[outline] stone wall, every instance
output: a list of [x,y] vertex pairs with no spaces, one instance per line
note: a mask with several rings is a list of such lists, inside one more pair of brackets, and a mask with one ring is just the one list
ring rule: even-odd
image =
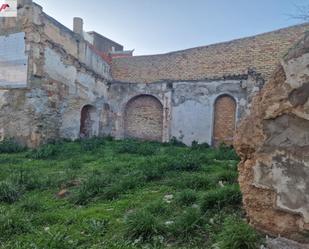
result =
[[[0,84],[0,138],[7,137],[15,137],[18,141],[31,147],[36,146],[51,139],[62,137],[75,139],[79,137],[80,129],[81,110],[84,105],[93,104],[97,109],[96,115],[100,118],[104,103],[104,96],[110,77],[110,66],[77,34],[68,29],[44,13],[41,7],[28,0],[19,0],[18,18],[0,18],[0,37],[7,37],[17,34],[23,34],[22,40],[25,54],[28,58],[27,75],[23,84],[13,84],[5,78],[6,84]],[[104,133],[104,127],[97,128],[95,134]]]
[[[163,105],[162,114],[163,120],[162,141],[168,141],[171,137],[175,137],[190,146],[193,141],[211,144],[213,143],[214,116],[214,108],[216,100],[222,96],[231,96],[235,101],[236,104],[235,117],[231,112],[225,122],[231,127],[235,127],[235,120],[238,121],[245,112],[252,89],[257,88],[261,83],[261,79],[251,73],[237,78],[225,79],[209,81],[180,81],[172,82],[166,81],[158,83],[143,84],[139,83],[129,83],[113,82],[110,86],[107,91],[108,102],[110,106],[112,123],[113,123],[112,134],[118,138],[122,138],[126,136],[125,127],[125,122],[126,118],[125,113],[126,107],[131,100],[138,96],[145,95],[153,96]],[[144,115],[135,108],[136,114],[130,122],[134,127],[142,132],[143,128],[139,126],[139,118],[145,119],[149,115]],[[161,112],[150,110],[152,115],[151,119],[160,120]],[[146,102],[144,107],[146,108]]]
[[309,29],[309,23],[264,34],[223,43],[159,55],[143,56],[137,56],[129,58],[121,58],[113,60],[112,73],[115,80],[126,82],[130,82],[147,83],[168,80],[178,81],[179,80],[197,80],[219,78],[226,76],[241,74],[246,74],[249,68],[253,68],[256,72],[261,73],[264,79],[268,78],[276,67],[280,59],[296,41],[298,41],[302,34]]
[[[22,69],[20,77],[6,76],[0,80],[0,139],[7,137],[14,137],[22,143],[32,147],[52,139],[65,138],[75,139],[81,137],[112,135],[117,138],[132,137],[169,141],[172,136],[189,145],[194,141],[212,144],[224,141],[230,143],[234,132],[235,123],[245,114],[254,93],[259,91],[270,72],[275,67],[279,57],[287,51],[289,46],[307,29],[309,25],[301,25],[257,36],[214,45],[161,55],[121,58],[115,58],[110,66],[96,48],[84,39],[81,24],[76,34],[43,12],[41,7],[28,0],[19,0],[18,18],[0,18],[0,43],[15,36],[19,38],[17,47],[22,46],[18,54],[19,61],[15,66]],[[235,106],[227,103],[215,114],[215,101],[223,95],[235,99]],[[141,95],[150,96],[147,100],[132,104],[131,100]],[[159,100],[150,105],[149,98]],[[82,110],[90,111],[82,114]]]
[[240,175],[239,180],[243,194],[243,200],[250,222],[257,228],[273,235],[280,235],[309,243],[309,123],[309,36],[307,35],[285,56],[280,65],[260,93],[254,98],[250,114],[241,123],[238,130],[235,145],[242,160],[239,166]]

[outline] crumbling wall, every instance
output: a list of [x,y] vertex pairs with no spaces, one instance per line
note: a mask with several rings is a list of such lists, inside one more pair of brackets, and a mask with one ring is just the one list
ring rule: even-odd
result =
[[[0,138],[9,137],[15,137],[18,141],[31,147],[36,146],[51,139],[56,139],[61,137],[75,139],[79,137],[80,133],[81,111],[84,106],[90,104],[95,106],[97,111],[97,117],[103,118],[107,82],[111,79],[109,64],[100,57],[79,34],[73,32],[44,13],[41,7],[28,0],[19,0],[18,18],[0,18],[0,37],[7,37],[18,34],[23,34],[23,38],[25,54],[28,58],[26,79],[20,84],[4,79],[0,85]],[[95,134],[106,132],[103,126]],[[103,124],[99,119],[98,124]]]
[[[82,26],[79,18],[75,20],[81,25],[73,32],[43,12],[41,7],[30,0],[19,0],[18,18],[0,18],[0,41],[17,36],[21,45],[19,68],[22,73],[19,78],[9,80],[0,78],[0,139],[7,137],[14,137],[19,141],[30,146],[36,146],[51,139],[66,138],[75,139],[80,137],[81,133],[87,136],[98,135],[112,135],[118,138],[127,137],[126,130],[129,126],[132,131],[147,131],[140,138],[145,138],[152,133],[146,114],[141,118],[138,112],[133,112],[132,119],[126,119],[126,107],[131,100],[140,95],[148,95],[158,99],[162,106],[162,112],[150,110],[160,125],[154,125],[155,138],[166,142],[173,136],[189,145],[194,141],[213,144],[214,140],[229,142],[232,140],[234,124],[242,117],[250,103],[252,95],[258,91],[281,56],[295,39],[308,28],[308,24],[300,25],[265,34],[224,43],[161,55],[116,59],[111,67],[82,36]],[[222,111],[215,113],[215,103],[223,94],[235,100],[235,105],[225,104]],[[82,117],[82,109],[88,106],[93,106],[91,116]],[[219,138],[213,137],[218,124],[226,124],[219,131]],[[217,125],[214,119],[219,117],[220,121]],[[228,111],[225,106],[233,108]],[[85,125],[80,124],[85,120]],[[157,128],[162,126],[162,130]]]
[[257,228],[273,235],[280,235],[301,241],[309,242],[309,36],[307,35],[285,56],[280,65],[263,89],[253,100],[252,107],[250,113],[240,124],[237,133],[235,146],[242,160],[239,166],[240,175],[239,180],[243,194],[244,205],[251,223]]
[[41,142],[41,138],[39,135],[39,127],[44,119],[44,115],[38,114],[46,111],[47,103],[45,99],[40,100],[40,96],[44,96],[44,92],[39,88],[32,89],[29,85],[29,82],[38,83],[36,80],[31,77],[31,72],[36,71],[36,63],[40,64],[42,61],[35,62],[41,52],[39,48],[35,50],[32,49],[32,44],[38,40],[37,29],[34,24],[39,22],[39,11],[36,11],[32,6],[31,1],[18,0],[18,18],[0,18],[0,35],[3,37],[18,36],[22,35],[21,40],[23,41],[24,53],[28,60],[27,69],[27,75],[20,84],[16,84],[5,75],[0,86],[0,126],[1,140],[5,137],[15,137],[21,142],[30,145],[35,145]]
[[[126,137],[125,125],[132,125],[142,133],[143,128],[138,128],[138,122],[141,117],[141,114],[136,113],[133,118],[126,122],[125,110],[128,103],[136,97],[143,95],[152,96],[159,100],[163,106],[163,120],[162,141],[169,141],[170,137],[175,137],[190,146],[194,140],[195,142],[213,144],[214,116],[214,108],[216,100],[223,95],[230,96],[235,100],[235,110],[234,115],[231,113],[223,119],[229,127],[235,127],[235,122],[239,120],[245,112],[249,97],[252,93],[252,89],[258,88],[262,83],[260,78],[255,75],[251,75],[235,76],[234,78],[203,81],[166,81],[150,84],[113,82],[107,90],[108,102],[110,104],[111,118],[114,125],[112,129],[112,134],[118,138]],[[161,112],[152,112],[156,116],[151,118],[155,120],[160,120]],[[148,138],[145,134],[144,138]]]
[[[247,89],[242,87],[250,80],[238,78],[240,79],[226,79],[210,81],[186,82],[175,82],[173,85],[173,93],[172,97],[173,101],[172,105],[171,136],[174,137],[188,145],[195,141],[202,143],[214,144],[215,116],[215,104],[217,99],[224,95],[230,96],[235,99],[237,111],[235,111],[234,115],[235,120],[239,120],[244,113],[247,103]],[[225,121],[230,122],[227,119]]]
[[[150,138],[166,142],[170,140],[170,134],[171,104],[172,103],[171,96],[171,90],[167,83],[149,84],[136,84],[112,82],[107,90],[107,101],[109,104],[109,124],[108,126],[113,136],[119,139],[133,136],[137,138],[148,139]],[[130,102],[143,95],[151,98],[157,100],[156,104],[162,105],[161,108],[152,108],[147,101],[140,101],[136,107],[141,108],[142,113],[136,112],[136,108],[130,108]],[[140,134],[144,134],[149,127],[140,128],[139,125],[147,125],[151,121],[147,121],[147,117],[149,116],[148,111],[157,116],[152,118],[154,118],[156,130],[157,129],[156,136],[149,137],[145,134],[142,138]],[[162,123],[162,133],[160,140],[158,134],[159,129],[158,122]],[[135,130],[134,134],[131,132],[127,133],[129,127],[131,131]],[[145,103],[145,109],[139,105]],[[142,128],[139,135],[137,129]],[[139,121],[144,123],[138,123],[137,119],[141,119]],[[128,107],[131,109],[128,114]],[[128,115],[131,117],[128,119]],[[160,109],[163,111],[158,111]]]

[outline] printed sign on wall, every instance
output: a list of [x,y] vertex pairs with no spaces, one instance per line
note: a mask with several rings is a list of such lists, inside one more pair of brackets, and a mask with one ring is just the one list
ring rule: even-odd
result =
[[0,17],[17,17],[17,0],[0,0]]
[[27,69],[28,57],[25,52],[25,33],[21,32],[19,33],[11,34],[7,36],[0,36],[0,87],[22,87],[27,85]]

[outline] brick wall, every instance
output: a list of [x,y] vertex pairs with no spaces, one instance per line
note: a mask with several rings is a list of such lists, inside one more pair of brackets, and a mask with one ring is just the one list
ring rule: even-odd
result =
[[223,96],[218,98],[215,104],[214,127],[213,140],[214,138],[214,145],[218,145],[223,142],[226,144],[232,145],[233,143],[233,139],[235,131],[236,106],[234,99],[229,96]]
[[160,102],[155,98],[151,96],[143,95],[130,101],[127,106],[125,116],[125,135],[126,137],[146,139],[147,140],[153,140],[162,141],[163,117],[163,108]]
[[295,26],[251,37],[218,44],[190,49],[161,55],[141,56],[126,58],[117,58],[113,60],[112,71],[113,77],[116,81],[147,83],[163,80],[196,80],[208,78],[216,78],[231,75],[246,74],[249,68],[255,68],[266,79],[268,78],[282,57],[294,43],[300,39],[304,32],[309,30],[309,23],[301,25]]

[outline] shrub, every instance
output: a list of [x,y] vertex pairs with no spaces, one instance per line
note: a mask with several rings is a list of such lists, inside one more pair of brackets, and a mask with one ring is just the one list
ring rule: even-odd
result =
[[208,176],[203,175],[199,174],[192,174],[188,175],[182,175],[175,179],[171,179],[169,182],[169,184],[178,188],[184,189],[187,188],[195,190],[206,190],[213,186],[214,186],[211,181],[210,181]]
[[135,188],[144,184],[143,178],[138,174],[133,173],[122,177],[118,178],[109,174],[103,174],[99,172],[94,172],[84,181],[83,181],[81,185],[73,196],[71,200],[74,204],[84,205],[88,203],[93,199],[98,198],[109,200],[112,200],[118,198],[120,194],[124,193]]
[[201,229],[201,227],[203,223],[203,218],[199,209],[195,208],[188,208],[181,215],[177,217],[173,226],[172,227],[172,232],[174,235],[182,240],[187,240],[192,237],[197,235],[197,234]]
[[214,158],[218,160],[239,160],[239,158],[232,146],[229,146],[224,144],[220,144],[219,148],[216,149],[215,152]]
[[32,244],[33,248],[39,248],[58,249],[67,249],[78,248],[79,242],[78,240],[74,238],[69,235],[69,231],[61,229],[62,230],[58,229],[57,230],[44,232],[39,232],[37,235],[37,240],[33,243]]
[[19,164],[24,160],[22,159],[7,157],[2,157],[4,158],[0,158],[0,165],[5,164]]
[[19,169],[13,173],[11,177],[13,183],[19,187],[21,189],[26,190],[30,190],[39,189],[45,187],[45,185],[43,181],[43,176],[39,175],[39,173],[35,173],[33,170]]
[[132,213],[128,215],[125,221],[125,236],[129,239],[134,240],[138,239],[144,242],[146,241],[150,241],[152,240],[154,236],[162,235],[164,232],[163,227],[155,216],[154,216],[148,211],[144,210],[140,210],[140,211]]
[[123,192],[123,190],[120,185],[118,185],[114,184],[116,185],[111,185],[105,188],[102,192],[100,197],[103,199],[108,200],[114,200],[118,198]]
[[34,222],[36,229],[37,227],[38,226],[52,226],[62,224],[66,221],[67,217],[66,214],[60,214],[56,212],[53,210],[52,210],[48,212],[40,212],[39,215],[35,215],[33,218],[33,224]]
[[35,212],[44,211],[46,208],[43,202],[37,199],[33,198],[28,198],[24,200],[23,201],[20,205],[20,207],[24,210],[28,212]]
[[93,219],[89,219],[91,220],[84,221],[84,227],[86,232],[92,236],[95,235],[103,236],[107,231],[109,222],[107,220],[101,219],[103,220]]
[[132,140],[126,140],[121,143],[117,150],[118,153],[123,153],[134,154],[138,155],[147,156],[156,154],[158,150],[158,146],[157,146],[154,144],[150,143],[146,143],[146,142],[141,144],[136,141]]
[[123,153],[134,154],[138,154],[138,144],[134,141],[126,140],[121,143],[117,149],[117,152],[121,154]]
[[117,181],[112,182],[107,188],[105,188],[102,194],[102,198],[109,200],[113,200],[118,198],[120,195],[143,185],[144,184],[144,180],[141,176],[132,174],[127,175],[121,178]]
[[[75,170],[70,168],[66,168],[64,173],[61,174],[62,179],[60,178],[59,177],[58,186],[61,186],[59,187],[65,186],[69,187],[72,182],[76,181],[76,180],[78,176],[78,172]],[[74,182],[73,185],[74,187]]]
[[177,156],[170,161],[168,167],[169,170],[184,171],[199,171],[201,168],[201,163],[200,158],[190,153],[188,154],[184,154]]
[[240,204],[241,204],[242,199],[242,195],[240,191],[239,186],[235,185],[230,185],[216,189],[208,191],[203,198],[203,200],[201,206],[202,211],[205,212],[210,209],[217,209],[219,210],[227,206],[236,206]]
[[155,144],[150,143],[146,143],[142,145],[140,145],[138,152],[139,155],[148,156],[157,154],[158,150],[158,146]]
[[236,184],[238,179],[238,173],[237,171],[227,170],[223,170],[225,171],[220,171],[212,176],[212,178],[213,184],[217,184],[220,181],[225,182],[231,184]]
[[0,210],[0,241],[6,239],[8,239],[13,236],[23,234],[31,231],[32,227],[30,222],[27,218],[26,214],[19,212],[21,211],[17,212],[14,210],[8,211]]
[[0,141],[0,153],[14,153],[23,152],[25,149],[26,148],[17,143],[14,139],[10,138],[11,139],[5,139],[2,141]]
[[114,184],[120,186],[120,189],[125,190],[131,190],[141,186],[144,185],[144,180],[140,174],[139,176],[139,172],[134,173],[134,172],[132,173],[127,175],[119,179],[119,182],[115,182]]
[[104,140],[109,141],[110,141],[110,142],[115,140],[115,138],[113,136],[109,135],[105,136],[104,135]]
[[168,144],[174,146],[182,147],[186,147],[186,146],[183,142],[179,140],[175,137],[172,137],[169,142]]
[[165,169],[164,165],[151,165],[151,161],[149,164],[150,165],[143,165],[143,167],[141,169],[141,173],[144,178],[146,182],[154,181],[162,179],[165,173]]
[[93,151],[97,149],[101,146],[104,145],[104,139],[99,138],[95,137],[94,138],[88,139],[82,139],[80,142],[81,147],[82,151]]
[[158,201],[154,201],[145,206],[145,209],[151,213],[151,214],[156,215],[160,215],[169,214],[171,210],[169,205],[161,200],[156,200]]
[[58,148],[57,144],[45,144],[38,148],[31,151],[30,152],[27,156],[34,159],[46,159],[50,158],[54,156],[59,152],[59,148]]
[[81,185],[78,190],[74,197],[73,195],[72,201],[76,204],[84,205],[88,203],[93,198],[99,194],[103,193],[105,188],[110,184],[111,180],[110,176],[104,176],[98,172],[93,172]]
[[202,150],[210,148],[210,145],[208,143],[204,143],[200,144],[196,141],[193,141],[191,145],[191,149],[194,150]]
[[262,242],[261,238],[254,229],[241,219],[233,217],[229,217],[225,220],[222,231],[220,233],[217,237],[217,244],[220,249],[255,249],[259,248]]
[[20,195],[18,188],[10,182],[9,182],[4,181],[0,182],[0,202],[11,203],[9,204],[13,203],[19,199]]
[[197,194],[194,190],[187,189],[189,190],[184,190],[181,192],[177,193],[175,199],[177,204],[178,203],[179,205],[188,206],[194,204],[197,200],[198,199]]
[[72,159],[68,161],[67,161],[64,166],[67,168],[74,170],[78,170],[82,168],[83,164],[81,160],[79,159]]

